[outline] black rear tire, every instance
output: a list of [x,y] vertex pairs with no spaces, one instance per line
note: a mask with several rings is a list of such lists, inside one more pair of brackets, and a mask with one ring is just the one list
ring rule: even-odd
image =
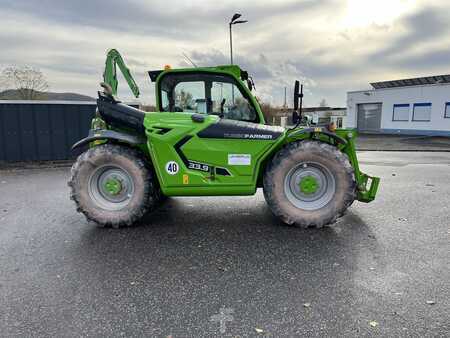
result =
[[151,168],[144,160],[138,151],[129,147],[112,144],[105,144],[90,149],[80,155],[71,170],[71,178],[68,184],[71,189],[71,198],[76,203],[77,211],[83,213],[89,221],[93,221],[102,226],[108,226],[116,228],[132,225],[149,211],[154,209],[159,191]]
[[[347,208],[352,204],[356,196],[356,185],[353,169],[346,155],[333,146],[319,141],[306,140],[291,143],[282,148],[273,158],[266,168],[263,180],[264,196],[274,215],[280,218],[283,222],[301,227],[320,227],[333,223],[346,212]],[[305,179],[313,182],[304,182]]]

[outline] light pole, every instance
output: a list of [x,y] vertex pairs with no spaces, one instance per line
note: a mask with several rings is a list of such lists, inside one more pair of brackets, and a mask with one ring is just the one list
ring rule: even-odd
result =
[[[229,27],[230,47],[230,61],[232,66],[233,64],[233,57],[232,38],[232,25],[245,23],[249,21],[245,20],[236,20],[239,19],[241,16],[241,14],[237,13],[235,13],[232,17],[229,23]],[[234,105],[234,87],[232,84],[232,102]]]
[[244,23],[249,22],[246,20],[236,20],[239,19],[241,16],[241,14],[237,13],[235,13],[231,19],[229,23],[229,28],[230,46],[230,60],[232,65],[233,63],[233,56],[232,39],[232,25]]

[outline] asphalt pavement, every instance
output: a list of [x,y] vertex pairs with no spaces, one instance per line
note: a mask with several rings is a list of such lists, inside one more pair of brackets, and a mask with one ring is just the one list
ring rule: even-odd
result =
[[450,131],[448,136],[429,136],[394,134],[379,134],[381,133],[366,134],[360,133],[356,139],[356,146],[358,150],[363,151],[405,151],[450,152]]
[[13,170],[0,171],[0,336],[49,336],[248,337],[258,336],[279,337],[297,336],[318,337],[448,337],[450,333],[450,153],[402,153],[364,152],[360,154],[361,166],[368,173],[382,177],[378,199],[370,204],[355,202],[345,217],[332,227],[304,230],[283,225],[271,215],[261,192],[249,197],[171,198],[160,210],[149,216],[137,227],[116,230],[99,228],[87,223],[68,198],[68,168]]

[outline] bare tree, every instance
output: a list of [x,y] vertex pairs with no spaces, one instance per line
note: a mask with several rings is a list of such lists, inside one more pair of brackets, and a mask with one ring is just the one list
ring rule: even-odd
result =
[[6,87],[16,90],[19,99],[28,100],[33,100],[45,98],[46,94],[45,93],[49,87],[48,83],[43,73],[38,69],[27,66],[11,66],[4,69],[2,73],[2,81]]
[[0,92],[2,92],[7,91],[7,90],[12,88],[12,87],[9,82],[5,74],[6,69],[3,68],[3,70],[0,70]]
[[0,74],[0,92],[2,92],[7,89],[8,85],[6,80],[3,75],[2,77]]
[[287,110],[284,108],[275,107],[270,104],[270,103],[262,101],[261,99],[257,98],[258,101],[263,114],[265,119],[267,123],[272,124],[275,118],[275,120],[279,120],[280,116],[285,115],[287,115]]
[[179,104],[181,109],[192,109],[193,103],[193,97],[191,93],[187,92],[186,93],[183,89],[179,92],[177,92],[175,93],[176,97],[176,100]]

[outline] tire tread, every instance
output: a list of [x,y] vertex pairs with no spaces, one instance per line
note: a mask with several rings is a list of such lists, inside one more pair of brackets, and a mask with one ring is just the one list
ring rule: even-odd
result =
[[[274,215],[278,217],[284,222],[288,224],[304,228],[313,227],[320,228],[326,225],[335,223],[338,218],[343,216],[347,210],[356,198],[356,183],[353,169],[346,154],[335,147],[327,143],[313,140],[306,140],[289,143],[285,146],[275,155],[266,168],[263,179],[263,190],[265,198]],[[274,195],[274,186],[276,183],[273,179],[275,172],[279,169],[281,161],[292,156],[299,151],[306,152],[320,152],[325,156],[332,156],[345,170],[346,179],[350,182],[349,187],[345,192],[341,207],[332,215],[328,215],[315,222],[305,219],[300,222],[292,215],[288,215],[280,206]]]
[[[154,181],[154,176],[153,169],[148,162],[144,160],[142,155],[135,149],[129,147],[113,144],[103,144],[90,149],[80,155],[71,168],[71,176],[68,185],[70,188],[70,199],[74,201],[76,205],[76,210],[84,215],[88,221],[97,223],[100,227],[110,227],[117,228],[130,226],[143,217],[147,212],[152,211],[157,203],[158,186]],[[118,156],[124,157],[133,162],[138,168],[144,182],[144,197],[137,208],[131,209],[127,216],[120,219],[110,220],[112,219],[101,219],[95,216],[89,208],[84,208],[79,195],[80,184],[78,175],[82,167],[88,165],[93,165],[92,161],[95,157],[104,155],[106,154],[113,157]]]

